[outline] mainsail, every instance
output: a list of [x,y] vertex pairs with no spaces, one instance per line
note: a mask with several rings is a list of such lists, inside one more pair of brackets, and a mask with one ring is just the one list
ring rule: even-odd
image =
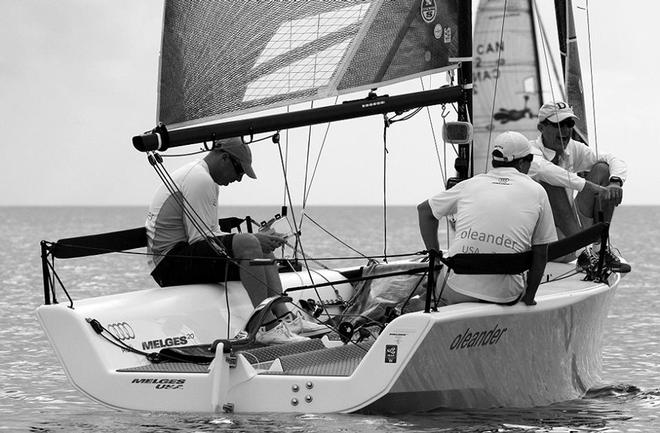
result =
[[535,34],[531,4],[530,0],[481,0],[477,13],[473,44],[474,57],[473,68],[473,116],[474,134],[473,159],[474,174],[487,172],[492,140],[502,131],[513,130],[522,133],[532,140],[537,132],[537,113],[542,101]]
[[375,87],[454,67],[450,59],[458,55],[457,1],[417,0],[274,1],[224,2],[185,1],[178,0],[165,3],[159,91],[158,120],[171,128],[253,112]]

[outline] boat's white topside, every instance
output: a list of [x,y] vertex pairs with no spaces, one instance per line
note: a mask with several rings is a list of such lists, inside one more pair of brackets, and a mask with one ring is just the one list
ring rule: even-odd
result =
[[[90,397],[112,407],[143,410],[187,411],[213,411],[231,408],[236,411],[350,412],[358,410],[389,412],[438,407],[531,406],[578,397],[597,381],[600,368],[600,337],[610,298],[619,276],[615,274],[610,285],[583,281],[577,276],[543,283],[537,295],[537,306],[530,307],[520,304],[511,307],[482,303],[469,303],[440,308],[436,313],[410,313],[399,317],[389,324],[370,348],[354,357],[338,355],[340,349],[326,353],[331,359],[295,360],[309,365],[296,373],[286,373],[292,360],[286,357],[260,364],[251,364],[248,356],[237,355],[236,366],[230,366],[225,355],[219,357],[208,367],[193,365],[187,369],[158,371],[144,356],[128,352],[109,343],[95,332],[85,319],[95,319],[124,342],[143,352],[156,352],[163,348],[208,344],[219,338],[232,337],[244,326],[253,310],[241,283],[230,282],[228,291],[221,285],[196,285],[150,289],[77,301],[73,310],[62,304],[41,306],[38,310],[38,317],[72,383]],[[339,294],[344,299],[350,299],[353,287],[346,282],[317,289],[321,299],[332,301]],[[316,373],[324,364],[354,362],[349,374]],[[307,273],[282,275],[284,288],[309,284]],[[572,265],[550,263],[547,269],[548,278],[553,279],[569,271]],[[290,293],[296,299],[319,299],[314,289]],[[341,273],[321,270],[323,280],[342,281]],[[118,372],[142,366],[144,371]]]

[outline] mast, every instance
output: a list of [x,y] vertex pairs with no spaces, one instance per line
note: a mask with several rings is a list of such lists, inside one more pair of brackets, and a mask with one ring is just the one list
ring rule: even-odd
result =
[[[473,118],[472,83],[472,10],[471,1],[466,1],[458,0],[458,6],[459,42],[458,53],[461,65],[458,71],[458,83],[462,90],[462,96],[458,103],[458,120],[472,123]],[[457,175],[459,181],[468,178],[474,174],[474,167],[473,158],[470,152],[470,143],[458,145],[458,156],[455,161],[455,168]],[[470,167],[472,172],[468,172]]]

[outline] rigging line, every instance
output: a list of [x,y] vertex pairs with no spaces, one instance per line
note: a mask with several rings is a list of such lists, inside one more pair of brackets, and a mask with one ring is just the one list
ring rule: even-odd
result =
[[200,154],[208,151],[204,149],[201,149],[201,150],[193,152],[176,154],[170,154],[166,155],[161,153],[161,157],[166,158],[182,157],[186,156],[190,156]]
[[[286,183],[286,177],[288,172],[289,148],[289,131],[287,128],[285,135],[286,135],[285,140],[286,141],[284,151],[284,158],[283,171],[285,178]],[[286,185],[283,185],[282,194],[282,205],[285,206],[286,204]],[[291,112],[290,111],[290,106],[287,105],[287,113]],[[279,148],[280,144],[281,143],[277,143]]]
[[[305,157],[305,170],[303,184],[303,190],[302,205],[303,213],[306,208],[308,184],[309,168],[309,164],[311,149],[312,125],[308,125],[307,149]],[[315,53],[314,56],[312,76],[313,84],[314,89],[316,86],[316,77],[318,62],[318,53]],[[316,39],[320,38],[321,17],[319,13],[316,18]],[[314,105],[314,99],[310,103],[310,109],[313,109]],[[301,223],[302,225],[302,218]]]
[[592,117],[593,124],[594,126],[593,130],[594,144],[596,155],[598,158],[598,141],[597,137],[596,116],[595,98],[594,83],[593,72],[592,49],[591,28],[590,23],[589,4],[589,0],[586,0],[585,6],[586,8],[586,16],[588,40],[589,66],[589,70],[591,89]]
[[[541,19],[537,4],[535,0],[532,0],[532,5],[537,18],[538,23],[541,30],[541,39],[542,41],[541,46],[543,50],[543,55],[545,63],[546,71],[548,77],[552,102],[556,101],[554,87],[552,84],[552,76],[550,72],[550,63],[552,63],[555,74],[555,79],[562,94],[562,99],[568,102],[564,96],[566,93],[564,87],[560,81],[557,67],[551,55],[548,55],[549,43],[545,28]],[[563,140],[561,128],[559,128],[560,139]],[[566,176],[570,181],[570,173],[566,170]],[[574,208],[573,213],[578,212]],[[554,110],[557,110],[556,106]],[[547,59],[550,58],[550,61]]]
[[[308,257],[301,249],[300,255],[301,254],[305,260],[308,260],[327,270],[332,270],[331,268],[325,265],[319,261],[317,259]],[[284,257],[284,252],[281,260],[282,260],[291,267],[291,269],[295,271],[295,270],[291,265],[291,260],[288,260],[290,259]],[[289,242],[285,240],[285,245],[288,246],[293,249],[294,248]],[[297,261],[297,256],[293,258]]]
[[[486,160],[490,154],[490,152],[493,128],[494,112],[497,94],[498,85],[500,73],[501,62],[501,58],[502,50],[498,50],[497,71],[493,91],[493,96],[492,101],[490,122],[489,127],[488,142],[486,152]],[[504,10],[502,15],[502,19],[499,42],[502,46],[503,44],[504,27],[505,25],[507,8],[508,0],[505,0],[504,5]],[[488,162],[485,163],[484,173],[487,172],[488,166]]]
[[[306,207],[307,198],[307,194],[306,194],[308,186],[309,164],[311,149],[311,142],[312,126],[308,124],[307,130],[308,128],[307,147],[305,157],[305,168],[303,184],[303,191],[302,204],[303,212]],[[310,108],[313,109],[314,101],[311,101]]]
[[[439,167],[443,181],[443,185],[446,184],[446,179],[445,172],[443,169],[443,165],[440,156],[438,148],[438,142],[433,123],[432,118],[430,111],[430,107],[427,105],[426,110],[428,119],[430,127],[433,140],[434,148],[438,162]],[[424,84],[422,77],[420,77],[420,80],[423,90],[426,90]],[[429,88],[431,85],[429,82]],[[429,79],[430,82],[430,76]]]
[[310,221],[327,234],[334,239],[352,251],[361,256],[361,257],[369,260],[372,258],[362,253],[349,245],[345,242],[334,235],[323,227],[317,222],[307,214],[305,214],[305,218],[309,219]]
[[[295,217],[295,213],[293,210],[293,203],[288,182],[288,177],[285,171],[284,176],[286,195],[290,206],[292,210],[291,214],[296,235],[296,247],[300,247],[300,252],[311,283],[314,284],[314,279],[310,271],[309,266],[300,237],[299,232],[300,234],[299,225]],[[282,167],[284,170],[284,161],[281,147],[279,144],[278,147]],[[314,288],[315,293],[318,298],[321,299],[321,297],[316,288]],[[330,313],[324,308],[326,314],[330,319]]]
[[[324,149],[325,144],[326,144],[331,122],[327,122],[325,131],[314,167],[310,181],[307,189],[305,195],[306,198],[309,197],[310,192],[318,167],[320,161],[321,155]],[[337,95],[335,98],[334,105],[336,105],[339,98]],[[301,229],[302,227],[303,221],[301,218]]]
[[383,116],[385,120],[383,130],[383,257],[383,261],[387,264],[387,152],[388,154],[387,145],[387,131],[389,124],[386,115]]
[[[427,106],[426,109],[434,144],[434,148],[439,168],[443,182],[443,186],[447,184],[446,157],[446,143],[443,139],[443,156],[441,159],[438,147],[438,142],[437,138],[433,124],[432,117],[430,111],[430,107]],[[443,125],[444,123],[444,116],[443,118]]]
[[53,260],[52,265],[49,261],[45,262],[47,263],[52,272],[53,277],[52,275],[53,280],[52,281],[51,288],[53,296],[54,298],[54,292],[55,288],[54,283],[54,279],[56,278],[61,288],[64,292],[68,299],[70,303],[69,308],[73,309],[73,301],[67,290],[56,271],[55,272],[54,261],[54,257],[51,259]]
[[[383,258],[379,255],[375,255],[369,256],[360,255],[358,256],[347,256],[325,257],[315,257],[309,258],[309,260],[318,261],[344,260],[353,260],[361,258],[364,258],[368,260],[372,260],[376,258]],[[389,259],[390,258],[406,257],[413,256],[417,256],[422,255],[426,256],[428,253],[424,251],[420,251],[418,252],[405,253],[393,254],[388,254]]]

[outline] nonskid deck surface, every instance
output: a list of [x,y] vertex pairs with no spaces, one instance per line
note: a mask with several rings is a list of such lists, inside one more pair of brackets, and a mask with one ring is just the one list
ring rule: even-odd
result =
[[295,375],[318,376],[350,376],[355,370],[372,345],[374,341],[362,343],[351,343],[335,347],[327,348],[315,351],[284,356],[278,358],[281,371],[272,368],[261,374],[276,374]]
[[[282,374],[324,376],[348,376],[355,370],[373,343],[350,344],[327,348],[320,339],[312,339],[307,341],[278,345],[260,347],[252,349],[236,351],[236,355],[241,354],[253,365],[265,364],[279,359],[278,370],[261,372],[263,374]],[[169,361],[128,368],[118,369],[117,372],[124,373],[208,373],[211,357],[207,362],[173,362]],[[180,348],[191,354],[200,353],[210,353],[209,349],[210,345],[203,345],[186,348]]]

